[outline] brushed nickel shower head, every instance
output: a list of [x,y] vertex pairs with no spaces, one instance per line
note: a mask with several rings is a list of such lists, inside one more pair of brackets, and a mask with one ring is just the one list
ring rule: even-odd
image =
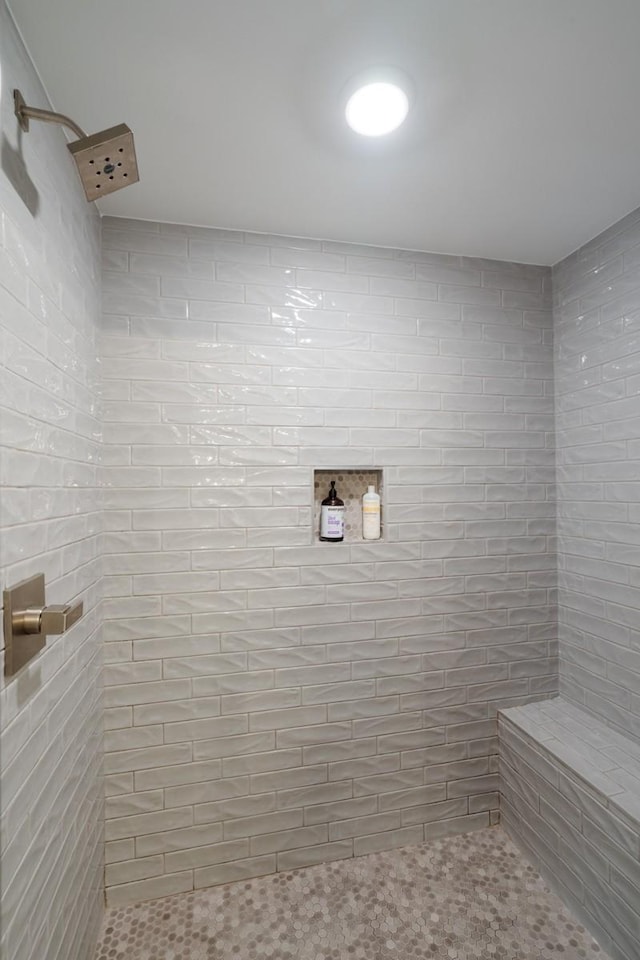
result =
[[73,130],[80,139],[66,145],[76,162],[87,200],[92,201],[138,181],[139,177],[132,131],[126,124],[117,125],[89,136],[71,119],[61,114],[27,106],[19,90],[14,90],[15,113],[23,130],[28,132],[30,119],[61,124]]
[[87,198],[90,202],[139,180],[133,137],[132,132],[126,124],[121,124],[68,144],[68,148],[75,160]]

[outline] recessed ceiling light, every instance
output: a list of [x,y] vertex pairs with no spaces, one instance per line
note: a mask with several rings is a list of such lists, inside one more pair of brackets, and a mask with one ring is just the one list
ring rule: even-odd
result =
[[362,135],[373,137],[387,134],[399,127],[406,117],[409,107],[409,99],[404,90],[395,83],[385,82],[374,82],[363,85],[351,95],[346,105],[345,113],[347,122],[354,131]]

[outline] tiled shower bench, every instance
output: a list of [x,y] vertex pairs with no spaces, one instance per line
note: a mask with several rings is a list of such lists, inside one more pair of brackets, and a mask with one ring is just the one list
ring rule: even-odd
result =
[[640,744],[611,729],[590,714],[560,697],[500,711],[499,718],[499,738],[502,822],[511,836],[522,848],[552,889],[557,892],[614,960],[640,960]]

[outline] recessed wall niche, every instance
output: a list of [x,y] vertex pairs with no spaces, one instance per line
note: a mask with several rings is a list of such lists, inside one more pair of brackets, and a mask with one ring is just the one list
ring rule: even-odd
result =
[[313,488],[313,521],[312,538],[314,542],[319,542],[320,511],[322,501],[328,494],[332,479],[336,484],[336,491],[345,504],[345,531],[344,542],[376,542],[363,540],[362,531],[362,497],[367,491],[369,485],[373,485],[381,498],[381,535],[380,539],[384,539],[384,502],[383,469],[366,467],[361,469],[356,468],[346,469],[314,469]]

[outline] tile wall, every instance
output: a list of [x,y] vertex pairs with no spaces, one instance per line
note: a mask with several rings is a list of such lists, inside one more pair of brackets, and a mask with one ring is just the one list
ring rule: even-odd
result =
[[0,664],[2,904],[0,955],[13,960],[87,960],[93,953],[102,909],[103,808],[101,770],[102,750],[101,651],[98,616],[98,542],[100,530],[96,485],[99,433],[95,394],[96,319],[99,306],[99,219],[94,207],[87,205],[61,129],[33,122],[30,133],[21,135],[13,112],[12,87],[19,86],[28,102],[47,108],[47,100],[3,2],[0,6],[0,66],[2,81],[2,125],[0,199],[0,590],[38,572],[46,573],[49,603],[84,600],[85,616],[65,636],[49,637],[46,649],[14,678],[5,680]]
[[554,268],[554,292],[558,449],[558,498],[560,590],[560,656],[562,693],[626,733],[640,738],[640,213],[638,209]]
[[[105,605],[107,736],[107,883],[109,903],[122,903],[414,842],[444,833],[486,825],[497,812],[495,708],[556,692],[555,529],[550,271],[539,267],[108,218],[104,223],[104,307],[101,367],[104,381]],[[385,541],[321,545],[311,534],[313,469],[331,466],[384,469]]]

